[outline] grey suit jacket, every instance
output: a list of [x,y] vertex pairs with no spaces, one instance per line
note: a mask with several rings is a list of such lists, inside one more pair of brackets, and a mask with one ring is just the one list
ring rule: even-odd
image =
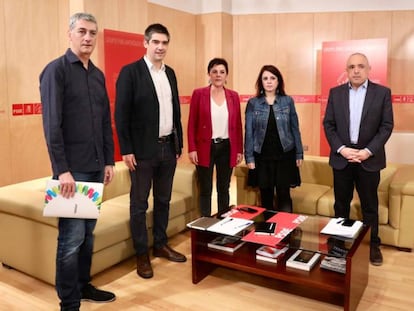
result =
[[[374,154],[361,164],[364,169],[368,171],[378,171],[382,169],[386,166],[386,159],[384,146],[392,132],[393,126],[393,113],[391,99],[391,89],[372,82],[368,81],[366,96],[363,107],[357,148],[362,149],[367,148]],[[336,151],[343,145],[347,146],[351,145],[349,130],[350,124],[349,101],[349,85],[346,83],[330,90],[327,106],[323,123],[326,137],[331,149],[329,162],[332,167],[336,169],[342,169],[346,167],[349,162]]]

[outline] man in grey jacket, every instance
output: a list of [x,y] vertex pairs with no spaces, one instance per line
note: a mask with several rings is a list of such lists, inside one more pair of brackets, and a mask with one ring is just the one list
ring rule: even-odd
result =
[[378,187],[380,179],[380,170],[386,167],[385,145],[393,130],[393,114],[390,89],[372,82],[368,79],[370,67],[367,57],[359,52],[349,56],[346,66],[349,82],[341,85],[330,90],[327,107],[323,123],[327,139],[331,148],[329,162],[333,169],[335,202],[334,207],[336,217],[350,218],[350,203],[353,197],[354,186],[360,198],[363,222],[371,227],[370,260],[372,265],[382,265],[383,259],[379,246],[381,241],[378,234]]

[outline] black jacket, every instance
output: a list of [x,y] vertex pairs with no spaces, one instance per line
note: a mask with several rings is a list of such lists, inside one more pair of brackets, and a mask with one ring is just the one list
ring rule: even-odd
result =
[[[143,160],[153,158],[157,149],[157,144],[159,133],[159,104],[155,88],[147,65],[144,59],[141,59],[122,68],[116,83],[116,93],[115,118],[121,154],[134,154],[137,160]],[[179,145],[180,154],[183,144],[180,105],[179,100],[176,76],[172,68],[166,66],[166,73],[171,87],[173,104],[173,124],[177,132]]]
[[[375,83],[368,81],[367,91],[363,107],[357,148],[362,149],[367,148],[374,154],[361,164],[364,169],[368,171],[378,171],[386,166],[385,150],[384,147],[392,132],[393,126],[393,114],[390,89]],[[349,85],[346,83],[330,90],[327,107],[323,123],[327,140],[331,148],[330,157],[330,165],[336,169],[344,169],[349,162],[337,151],[342,145],[351,146],[349,131],[350,126],[349,105]]]

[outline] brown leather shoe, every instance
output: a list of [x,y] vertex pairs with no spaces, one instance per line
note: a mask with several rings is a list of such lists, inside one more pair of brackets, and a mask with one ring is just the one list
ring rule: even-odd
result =
[[383,257],[379,247],[377,246],[371,246],[370,249],[370,261],[372,265],[377,266],[381,266],[383,262]]
[[184,262],[186,261],[186,257],[184,255],[177,252],[167,245],[164,246],[160,248],[155,248],[153,249],[153,253],[154,257],[163,257],[171,261],[176,262]]
[[142,254],[144,255],[140,255],[136,256],[137,268],[137,274],[143,278],[152,278],[153,276],[153,272],[151,264],[149,258],[148,254]]

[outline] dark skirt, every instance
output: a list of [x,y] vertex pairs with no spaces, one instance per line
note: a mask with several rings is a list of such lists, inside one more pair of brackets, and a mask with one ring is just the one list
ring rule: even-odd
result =
[[288,186],[292,188],[300,186],[301,182],[300,174],[299,169],[296,164],[296,159],[292,158],[286,159],[262,159],[258,156],[255,161],[256,161],[256,181],[257,187],[262,188],[273,188],[279,186],[286,187]]

